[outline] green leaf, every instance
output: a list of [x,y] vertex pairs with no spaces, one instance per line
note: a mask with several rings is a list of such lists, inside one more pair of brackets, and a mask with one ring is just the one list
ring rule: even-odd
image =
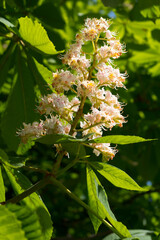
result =
[[17,35],[19,35],[18,30],[14,25],[14,24],[7,20],[6,18],[0,17],[0,23],[1,23],[8,29],[12,32],[16,34]]
[[[125,226],[120,222],[117,221],[109,206],[108,199],[105,191],[103,187],[99,181],[96,175],[90,166],[87,166],[87,185],[89,202],[89,206],[100,216],[104,219],[107,218],[109,221],[118,231],[119,232],[125,237],[129,237],[131,236],[129,232]],[[95,232],[97,232],[102,222],[95,216],[93,214],[89,214],[93,225],[95,230]]]
[[141,10],[140,13],[141,13],[143,17],[153,19],[159,18],[160,16],[160,2],[159,0],[155,0],[149,1],[151,0],[146,0],[144,1],[140,0],[139,2],[139,6]]
[[0,88],[1,88],[3,84],[6,80],[8,73],[10,65],[11,60],[14,60],[12,59],[13,55],[12,53],[15,45],[12,43],[11,43],[0,59]]
[[130,190],[142,191],[146,191],[146,190],[142,188],[127,174],[123,171],[119,169],[118,168],[108,164],[109,163],[94,162],[89,163],[103,176],[114,185],[117,187],[118,187]]
[[31,46],[40,51],[46,54],[56,54],[58,53],[55,48],[55,47],[51,41],[49,39],[47,33],[40,23],[36,22],[38,21],[33,21],[29,18],[27,16],[24,18],[22,17],[18,19],[20,25],[19,32],[24,41],[25,41],[31,45]]
[[78,141],[78,140],[72,137],[73,136],[58,134],[49,134],[51,135],[47,135],[40,138],[36,140],[38,142],[44,144],[51,145],[61,143],[69,143],[71,141],[75,142]]
[[69,143],[62,143],[62,147],[69,153],[69,155],[76,157],[75,156],[78,158],[81,158],[87,155],[86,154],[85,148],[82,144],[75,142],[71,142]]
[[1,148],[0,150],[0,159],[5,160],[3,161],[8,161],[8,154],[7,156],[6,152],[4,152]]
[[15,157],[11,156],[7,161],[3,161],[6,165],[12,168],[20,168],[24,166],[25,166],[25,161],[26,163],[27,159],[26,157],[21,157],[17,156]]
[[0,206],[0,239],[5,240],[14,240],[18,239],[25,240],[29,240],[25,237],[25,233],[23,229],[22,228],[21,223],[17,218],[16,214],[14,213],[5,206]]
[[34,121],[37,117],[37,113],[34,111],[36,103],[35,101],[36,97],[34,90],[34,83],[31,76],[29,70],[28,72],[28,67],[25,60],[21,55],[20,49],[16,49],[18,50],[17,55],[15,60],[16,64],[15,75],[13,82],[13,84],[10,95],[8,101],[7,106],[2,118],[2,134],[3,138],[8,146],[10,150],[16,151],[20,142],[20,140],[16,133],[18,129],[22,128],[22,123],[24,122],[28,123]]
[[0,166],[0,202],[4,202],[5,200],[5,190],[3,178],[2,174],[1,165]]
[[141,137],[137,136],[117,135],[109,135],[111,136],[106,136],[98,138],[96,138],[92,140],[88,141],[91,143],[107,143],[120,144],[122,145],[136,143],[149,141],[156,140],[154,139],[145,139]]
[[151,75],[153,77],[159,76],[160,74],[160,63],[157,63],[157,64],[150,68],[148,71]]
[[0,159],[2,160],[3,164],[4,164],[12,168],[19,168],[24,166],[26,161],[27,160],[29,160],[25,157],[21,157],[17,156],[19,157],[15,156],[17,157],[10,156],[10,158],[1,148],[0,150]]
[[[154,239],[154,233],[153,231],[145,230],[137,229],[139,230],[129,230],[132,236],[131,238],[125,238],[125,240],[155,240],[157,239],[156,235]],[[115,234],[113,233],[109,235],[106,237],[102,239],[104,240],[120,240],[120,238]]]
[[25,206],[21,206],[13,204],[9,204],[6,206],[0,206],[0,239],[11,240],[21,239],[22,240],[33,240],[31,239],[38,240],[44,240],[42,233],[41,226],[37,215],[34,211],[29,208]]
[[159,62],[160,60],[160,51],[157,49],[158,50],[154,49],[150,49],[142,52],[140,51],[133,51],[133,56],[128,60],[131,62],[133,62],[137,64],[138,65],[148,64],[152,64],[156,62]]
[[15,27],[11,22],[6,19],[2,17],[0,17],[0,22],[4,24],[6,26],[10,28],[14,28]]
[[27,54],[27,57],[28,65],[35,81],[37,84],[40,90],[41,94],[48,94],[49,90],[49,84],[51,84],[52,74],[52,72],[42,65],[34,58],[29,54]]
[[68,135],[56,134],[51,134],[42,137],[36,140],[36,141],[40,143],[49,145],[58,144],[62,144],[62,147],[71,155],[75,156],[80,157],[80,158],[85,156],[86,154],[86,152],[84,146],[80,145],[80,143],[86,141],[83,139],[76,139],[73,137]]
[[[42,231],[42,235],[44,240],[50,240],[52,233],[52,223],[50,215],[47,209],[39,195],[36,193],[32,193],[31,195],[22,200],[23,205],[24,204],[33,211],[35,211],[38,216],[41,225]],[[10,169],[9,167],[5,166],[5,169],[7,174],[9,178],[13,188],[16,194],[19,194],[26,190],[32,186],[31,182],[18,170],[16,169]]]

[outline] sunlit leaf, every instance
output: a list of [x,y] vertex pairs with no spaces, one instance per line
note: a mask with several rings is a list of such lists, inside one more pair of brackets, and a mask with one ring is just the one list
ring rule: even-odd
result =
[[90,163],[98,172],[114,185],[118,187],[130,190],[142,191],[146,191],[146,190],[142,188],[127,174],[123,171],[118,168],[108,164],[109,163],[93,162],[91,163]]
[[22,38],[27,42],[33,47],[46,54],[56,54],[57,52],[54,45],[53,44],[49,39],[47,33],[40,23],[39,23],[36,21],[32,21],[30,18],[26,17],[24,18],[22,17],[18,19],[20,25],[19,32]]
[[41,227],[37,214],[32,210],[26,206],[21,206],[13,204],[10,204],[6,206],[0,206],[0,239],[11,240],[21,239],[22,240],[33,240],[31,239],[40,240],[44,240],[42,233]]
[[[34,192],[29,196],[23,199],[22,202],[29,208],[33,211],[35,211],[38,216],[40,223],[42,231],[42,235],[44,240],[50,240],[52,233],[52,223],[50,215],[47,209],[42,200],[38,194]],[[18,170],[16,169],[10,169],[10,168],[6,166],[5,169],[7,174],[9,178],[13,188],[16,194],[19,194],[23,192],[32,186],[31,182]]]
[[152,139],[145,139],[141,137],[137,136],[117,135],[109,135],[111,136],[106,136],[98,138],[96,138],[92,140],[88,141],[94,143],[107,143],[120,144],[122,145],[136,143],[150,141],[154,140]]
[[[131,236],[129,232],[125,226],[120,222],[117,221],[109,206],[108,199],[105,191],[94,172],[90,167],[91,166],[87,166],[87,185],[89,202],[89,206],[103,219],[107,218],[112,225],[125,237],[129,237]],[[97,232],[102,222],[95,216],[94,215],[89,213],[91,220],[95,230],[95,232]]]
[[0,202],[4,202],[5,200],[5,190],[3,178],[2,174],[1,165],[0,166]]

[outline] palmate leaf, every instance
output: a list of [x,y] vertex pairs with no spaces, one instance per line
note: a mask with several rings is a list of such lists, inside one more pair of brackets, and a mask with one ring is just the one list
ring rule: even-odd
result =
[[47,33],[40,23],[36,22],[38,21],[33,21],[29,18],[27,16],[24,18],[22,17],[18,19],[20,25],[19,32],[23,40],[30,44],[30,46],[46,54],[56,54],[58,53],[55,48],[55,47],[51,41],[49,39]]
[[146,191],[146,190],[142,188],[127,174],[123,171],[114,166],[107,164],[109,163],[94,162],[89,163],[103,176],[114,185],[117,187],[118,187],[130,190],[142,191]]
[[[42,200],[38,194],[34,192],[30,195],[22,200],[22,203],[32,210],[32,211],[36,212],[37,215],[41,226],[43,239],[46,240],[50,240],[52,233],[52,223],[50,215],[47,209]],[[5,169],[8,176],[10,180],[12,186],[16,194],[19,194],[23,192],[33,185],[31,183],[19,170],[15,169],[12,169],[7,166],[5,166]]]
[[96,138],[92,140],[88,141],[91,143],[108,143],[119,144],[123,145],[135,143],[150,141],[155,140],[153,139],[145,139],[141,137],[137,136],[117,135],[109,135],[111,136],[106,136],[98,138]]
[[1,165],[0,166],[0,202],[4,202],[5,200],[5,190],[3,178],[2,174]]
[[[90,166],[87,166],[87,185],[89,202],[89,206],[100,216],[104,219],[107,218],[109,221],[114,227],[116,229],[125,237],[131,237],[130,233],[129,232],[125,226],[120,222],[117,221],[109,206],[108,199],[105,191],[98,179],[96,175]],[[95,230],[95,232],[97,232],[102,222],[95,216],[93,214],[89,214],[93,225]]]
[[9,204],[4,206],[0,206],[0,239],[3,240],[15,240],[19,239],[24,240],[33,240],[31,239],[38,240],[44,240],[43,236],[42,235],[42,231],[37,214],[32,210],[26,206],[21,206],[14,204]]

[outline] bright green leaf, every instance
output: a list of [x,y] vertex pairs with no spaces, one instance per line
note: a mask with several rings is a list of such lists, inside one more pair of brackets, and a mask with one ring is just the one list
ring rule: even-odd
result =
[[22,228],[21,223],[17,218],[16,214],[14,213],[5,206],[0,206],[0,239],[5,240],[15,240],[19,239],[24,240],[29,240],[25,237],[25,233],[23,229]]
[[[41,225],[42,231],[42,235],[44,239],[45,240],[50,240],[52,233],[52,223],[50,215],[47,209],[39,195],[36,193],[32,193],[31,195],[22,200],[23,203],[32,210],[35,211],[38,216]],[[13,188],[16,194],[19,194],[31,187],[32,185],[30,182],[19,170],[15,169],[10,169],[10,168],[6,166],[5,169],[7,174],[9,178]]]
[[2,174],[1,165],[0,166],[0,202],[4,202],[5,200],[5,190],[3,178]]
[[122,145],[136,143],[150,141],[155,140],[153,139],[145,139],[141,137],[136,136],[114,135],[109,135],[111,136],[106,136],[98,138],[96,138],[92,140],[88,141],[94,143],[107,143],[120,144]]
[[22,17],[18,19],[20,25],[19,32],[22,38],[27,42],[33,47],[38,50],[46,54],[56,54],[58,53],[55,48],[55,47],[51,41],[49,39],[47,33],[40,23],[36,22],[38,21],[33,21],[29,18],[27,16],[24,18]]
[[159,62],[160,60],[160,52],[157,48],[157,50],[153,49],[149,49],[147,52],[147,50],[142,52],[140,51],[133,51],[133,56],[128,60],[131,62],[133,62],[137,64],[138,65],[148,64],[152,64],[156,62]]
[[[90,166],[87,166],[87,187],[88,191],[89,205],[100,217],[104,219],[107,218],[109,221],[118,231],[119,232],[125,237],[129,237],[131,236],[129,232],[125,226],[120,222],[117,221],[109,206],[108,199],[105,191],[98,179],[96,175]],[[95,216],[93,214],[89,214],[93,225],[95,230],[95,232],[97,232],[102,222]]]
[[6,206],[0,206],[0,239],[11,240],[15,240],[19,239],[24,240],[33,240],[31,239],[38,240],[44,240],[42,233],[41,226],[37,215],[34,211],[29,208],[25,206],[21,206],[13,204],[10,204]]
[[123,171],[119,169],[118,168],[108,164],[109,163],[93,162],[92,161],[91,166],[92,166],[103,176],[114,185],[118,187],[130,190],[142,191],[146,191],[146,190],[142,188],[127,174]]
[[160,63],[157,63],[157,64],[150,68],[149,68],[148,72],[153,76],[151,77],[155,77],[160,75]]

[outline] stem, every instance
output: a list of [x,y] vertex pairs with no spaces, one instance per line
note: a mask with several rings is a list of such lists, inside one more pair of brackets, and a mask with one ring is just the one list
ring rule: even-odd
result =
[[96,37],[98,38],[94,41],[92,41],[92,43],[94,51],[93,58],[93,62],[92,66],[89,71],[88,81],[89,80],[93,79],[92,78],[92,73],[96,65],[96,61],[97,49],[97,42],[99,37]]
[[55,177],[59,168],[64,155],[66,151],[64,150],[62,150],[58,155],[56,162],[53,166],[53,167],[52,173]]
[[50,180],[49,182],[50,176],[46,176],[46,177],[35,184],[29,188],[27,190],[16,196],[11,199],[8,200],[8,201],[0,203],[0,204],[4,205],[5,204],[11,203],[15,203],[19,202],[33,193],[37,191],[42,188],[48,184],[49,184]]
[[116,234],[122,239],[125,237],[119,233],[109,222],[104,219],[99,215],[92,209],[86,204],[82,201],[74,194],[68,189],[59,181],[54,178],[52,178],[50,179],[52,184],[57,186],[58,187],[64,192],[71,198],[81,205],[82,206],[88,211],[98,218],[103,224],[107,226],[110,230]]
[[78,160],[77,159],[76,157],[74,160],[61,170],[57,173],[57,177],[61,176],[63,174],[68,170],[74,166]]
[[80,106],[78,112],[77,112],[73,122],[71,128],[69,135],[72,135],[73,134],[75,129],[77,125],[79,120],[81,117],[83,113],[84,103],[85,105],[86,96],[82,96]]

